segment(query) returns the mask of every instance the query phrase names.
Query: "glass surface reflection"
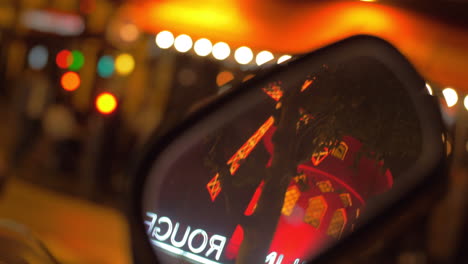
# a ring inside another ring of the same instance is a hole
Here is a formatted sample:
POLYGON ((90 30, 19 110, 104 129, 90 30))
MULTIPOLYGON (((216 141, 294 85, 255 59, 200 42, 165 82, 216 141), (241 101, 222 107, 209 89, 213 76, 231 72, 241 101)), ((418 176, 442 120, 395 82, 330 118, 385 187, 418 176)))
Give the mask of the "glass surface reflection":
POLYGON ((412 104, 403 85, 383 64, 372 58, 360 57, 339 64, 327 63, 317 68, 304 69, 304 73, 284 74, 268 81, 256 89, 252 96, 257 102, 252 106, 247 105, 235 118, 226 118, 223 124, 206 125, 202 135, 191 137, 167 152, 171 158, 154 166, 146 183, 143 211, 148 236, 163 263, 237 263, 302 264, 324 247, 352 231, 369 201, 392 188, 394 181, 418 159, 421 150, 420 127, 412 104))

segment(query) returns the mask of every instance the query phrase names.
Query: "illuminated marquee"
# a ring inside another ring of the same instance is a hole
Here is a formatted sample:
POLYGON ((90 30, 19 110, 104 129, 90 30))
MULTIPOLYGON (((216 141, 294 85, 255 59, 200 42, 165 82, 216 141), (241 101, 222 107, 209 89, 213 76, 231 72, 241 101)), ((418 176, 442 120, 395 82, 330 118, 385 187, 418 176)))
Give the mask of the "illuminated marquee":
POLYGON ((217 262, 220 258, 226 243, 226 237, 216 234, 210 235, 205 231, 201 229, 193 229, 188 225, 183 232, 179 222, 174 222, 169 218, 165 216, 159 216, 156 214, 151 212, 147 212, 146 215, 149 219, 143 223, 148 226, 147 233, 150 237, 151 243, 161 249, 201 263, 210 264, 220 264, 217 262), (214 257, 216 261, 209 259, 214 257), (188 248, 188 251, 183 249, 188 248))
MULTIPOLYGON (((265 134, 271 127, 274 123, 274 119, 271 115, 265 122, 244 144, 228 161, 226 165, 230 165, 230 171, 231 175, 235 174, 240 166, 240 161, 248 157, 255 147, 265 134)), ((206 186, 209 193, 212 201, 214 201, 219 194, 221 190, 221 185, 219 179, 219 173, 217 173, 208 183, 206 186)))
POLYGON ((265 123, 257 130, 239 150, 228 160, 227 164, 231 166, 230 171, 232 176, 237 171, 240 165, 239 162, 247 157, 255 147, 257 144, 269 129, 274 123, 274 119, 273 117, 269 117, 265 123))

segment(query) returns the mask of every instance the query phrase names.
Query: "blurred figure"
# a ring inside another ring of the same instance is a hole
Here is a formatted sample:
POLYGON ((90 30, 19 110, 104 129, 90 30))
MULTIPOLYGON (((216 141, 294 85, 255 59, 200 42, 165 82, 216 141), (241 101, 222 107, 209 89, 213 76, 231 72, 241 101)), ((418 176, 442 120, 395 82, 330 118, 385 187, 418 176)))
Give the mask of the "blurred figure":
POLYGON ((75 171, 75 162, 78 158, 77 156, 79 147, 79 143, 78 139, 79 135, 79 127, 71 110, 63 104, 59 103, 54 103, 48 107, 44 115, 42 125, 45 135, 52 140, 52 145, 54 146, 54 150, 53 168, 59 171, 71 173, 71 172, 75 171))
POLYGON ((21 163, 29 152, 34 148, 41 134, 41 121, 46 110, 53 98, 53 90, 50 81, 43 73, 26 69, 14 87, 17 92, 14 99, 14 116, 13 120, 16 120, 16 137, 13 141, 13 145, 10 160, 10 166, 14 169, 19 168, 21 163))

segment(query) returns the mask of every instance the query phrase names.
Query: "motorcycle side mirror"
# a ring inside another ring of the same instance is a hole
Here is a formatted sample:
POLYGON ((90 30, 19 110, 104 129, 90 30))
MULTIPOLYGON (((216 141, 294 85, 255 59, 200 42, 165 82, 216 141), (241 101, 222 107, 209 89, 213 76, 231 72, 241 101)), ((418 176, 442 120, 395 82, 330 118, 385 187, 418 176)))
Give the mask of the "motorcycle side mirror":
POLYGON ((149 144, 134 172, 135 181, 130 212, 132 243, 137 263, 235 263, 240 264, 263 263, 275 264, 286 263, 302 264, 343 248, 375 226, 390 212, 395 213, 402 203, 409 203, 432 184, 439 182, 439 172, 444 163, 443 138, 444 132, 437 104, 425 89, 425 82, 405 58, 387 42, 370 36, 357 36, 339 42, 279 66, 231 91, 193 115, 176 129, 162 137, 155 137, 149 144))

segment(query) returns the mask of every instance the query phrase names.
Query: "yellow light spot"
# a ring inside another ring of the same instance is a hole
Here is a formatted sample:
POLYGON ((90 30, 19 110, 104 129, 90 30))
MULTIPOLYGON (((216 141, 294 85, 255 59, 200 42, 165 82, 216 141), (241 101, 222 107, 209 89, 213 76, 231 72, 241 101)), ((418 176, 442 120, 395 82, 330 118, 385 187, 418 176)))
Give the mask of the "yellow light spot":
POLYGON ((172 33, 168 31, 161 31, 156 37, 155 41, 159 48, 163 49, 167 49, 171 47, 174 43, 174 37, 172 33))
POLYGON ((105 92, 99 95, 96 100, 96 107, 99 112, 103 114, 109 114, 113 112, 114 112, 117 107, 117 100, 115 96, 113 94, 105 92))
POLYGON ((179 35, 175 40, 174 45, 177 51, 184 53, 188 51, 192 48, 193 42, 189 35, 183 34, 181 35, 179 35))
POLYGON ((301 194, 301 193, 297 186, 293 185, 294 186, 289 187, 286 192, 285 195, 283 206, 281 211, 283 215, 289 216, 291 215, 296 204, 301 194))
POLYGON ((458 101, 458 97, 457 93, 454 89, 450 88, 445 88, 442 92, 446 101, 448 107, 452 107, 456 105, 458 101))
POLYGON ((256 58, 256 62, 258 66, 262 65, 274 59, 274 57, 272 53, 268 51, 261 51, 261 52, 257 54, 256 58))
POLYGON ((227 43, 223 42, 218 42, 213 46, 212 53, 214 57, 218 60, 223 60, 229 57, 231 51, 229 46, 227 43))
POLYGON ((201 38, 195 42, 194 49, 196 54, 203 57, 209 55, 211 52, 213 47, 211 41, 205 38, 201 38))
POLYGON ((115 61, 115 68, 118 74, 119 73, 121 75, 126 75, 130 73, 134 70, 135 64, 135 62, 133 56, 129 54, 126 53, 118 55, 115 61))
POLYGON ((243 64, 243 65, 247 64, 251 62, 253 58, 253 54, 251 49, 245 46, 242 46, 236 50, 234 56, 236 60, 239 64, 243 64))

